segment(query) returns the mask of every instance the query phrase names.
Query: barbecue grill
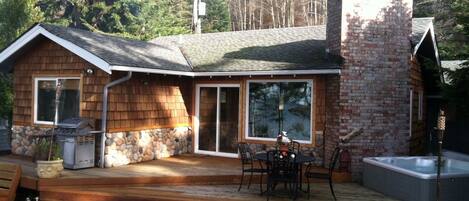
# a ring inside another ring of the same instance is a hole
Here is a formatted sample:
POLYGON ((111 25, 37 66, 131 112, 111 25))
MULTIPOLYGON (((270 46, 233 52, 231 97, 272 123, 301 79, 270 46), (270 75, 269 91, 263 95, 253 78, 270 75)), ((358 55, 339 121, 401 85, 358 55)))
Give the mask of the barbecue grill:
POLYGON ((95 138, 92 131, 94 127, 94 123, 92 120, 84 118, 69 118, 58 124, 55 130, 57 137, 59 143, 62 149, 64 165, 64 168, 71 169, 80 169, 85 168, 94 167, 95 149, 95 138))

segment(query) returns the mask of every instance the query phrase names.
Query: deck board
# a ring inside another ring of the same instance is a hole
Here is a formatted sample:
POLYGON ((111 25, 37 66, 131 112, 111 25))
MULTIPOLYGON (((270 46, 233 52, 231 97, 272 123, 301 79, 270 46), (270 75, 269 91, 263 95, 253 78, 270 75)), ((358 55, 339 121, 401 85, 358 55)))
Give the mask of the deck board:
MULTIPOLYGON (((237 190, 238 185, 185 185, 176 187, 163 185, 163 186, 127 187, 113 188, 115 187, 90 188, 81 188, 77 189, 59 188, 48 191, 43 195, 44 201, 48 198, 54 198, 54 200, 64 200, 75 201, 93 198, 93 200, 104 200, 108 201, 121 200, 145 201, 148 200, 179 200, 184 201, 188 200, 217 201, 221 200, 228 201, 239 201, 243 200, 260 201, 267 199, 259 194, 259 189, 257 185, 253 185, 250 189, 244 188, 239 192, 237 190)), ((370 201, 396 201, 381 194, 365 188, 357 184, 351 183, 343 183, 335 185, 336 194, 339 200, 370 201)), ((331 201, 332 197, 326 183, 314 183, 312 187, 310 200, 321 201, 331 201)), ((274 194, 271 199, 273 201, 282 201, 291 200, 286 192, 282 188, 278 188, 279 193, 274 194)), ((297 201, 308 200, 306 194, 302 194, 297 201)))

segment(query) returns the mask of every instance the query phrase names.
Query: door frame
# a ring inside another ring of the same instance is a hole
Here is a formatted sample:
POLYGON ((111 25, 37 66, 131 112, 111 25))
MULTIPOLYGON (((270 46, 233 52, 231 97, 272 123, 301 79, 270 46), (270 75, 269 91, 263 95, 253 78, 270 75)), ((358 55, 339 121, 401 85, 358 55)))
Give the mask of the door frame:
POLYGON ((241 89, 240 84, 196 84, 195 110, 194 131, 194 153, 208 155, 219 156, 223 157, 236 158, 238 157, 238 153, 233 153, 219 152, 219 128, 220 124, 219 120, 220 102, 220 88, 226 87, 233 88, 239 88, 238 103, 239 104, 238 111, 239 109, 238 116, 238 133, 236 134, 239 142, 240 123, 241 114, 241 89), (203 87, 209 87, 217 89, 217 104, 216 113, 217 111, 216 120, 216 151, 199 150, 199 124, 200 94, 200 89, 203 87))

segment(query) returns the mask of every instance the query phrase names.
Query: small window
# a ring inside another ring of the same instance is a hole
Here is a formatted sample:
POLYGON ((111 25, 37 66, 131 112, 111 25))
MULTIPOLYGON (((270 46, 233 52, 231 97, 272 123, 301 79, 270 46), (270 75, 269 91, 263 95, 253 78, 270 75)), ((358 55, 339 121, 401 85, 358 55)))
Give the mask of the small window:
POLYGON ((309 143, 312 141, 312 80, 291 80, 285 81, 281 80, 255 81, 248 81, 247 114, 247 126, 246 131, 247 139, 264 140, 275 140, 277 135, 282 131, 287 131, 289 137, 300 142, 309 143))
POLYGON ((418 119, 419 121, 423 120, 423 91, 419 91, 418 96, 418 119))
POLYGON ((80 78, 35 78, 35 100, 34 123, 39 124, 53 124, 54 122, 59 123, 68 118, 79 117, 80 93, 80 78), (61 89, 60 93, 59 102, 57 106, 55 104, 57 89, 58 84, 61 84, 61 89), (56 114, 56 106, 58 110, 56 114))

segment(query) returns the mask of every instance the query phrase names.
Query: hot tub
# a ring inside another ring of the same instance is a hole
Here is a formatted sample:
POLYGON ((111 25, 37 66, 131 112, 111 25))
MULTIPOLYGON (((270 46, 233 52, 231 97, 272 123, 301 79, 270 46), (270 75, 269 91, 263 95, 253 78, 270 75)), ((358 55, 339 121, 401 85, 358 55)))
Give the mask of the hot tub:
MULTIPOLYGON (((366 187, 377 191, 394 198, 405 201, 432 201, 436 200, 437 157, 370 157, 364 159, 363 182, 366 187)), ((443 158, 443 165, 441 171, 441 201, 469 201, 469 162, 447 158, 443 158)))

